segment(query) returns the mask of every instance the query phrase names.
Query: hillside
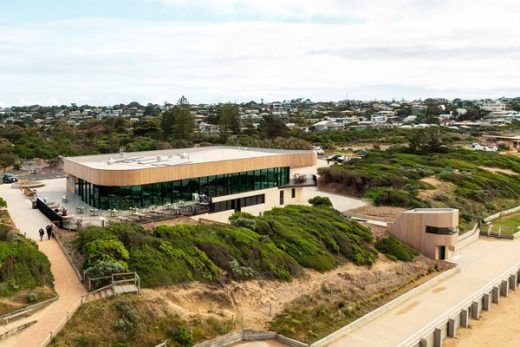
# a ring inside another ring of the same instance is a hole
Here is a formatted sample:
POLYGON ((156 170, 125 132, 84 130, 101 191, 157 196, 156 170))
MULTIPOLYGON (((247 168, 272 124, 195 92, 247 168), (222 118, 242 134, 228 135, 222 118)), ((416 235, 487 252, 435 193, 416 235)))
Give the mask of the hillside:
POLYGON ((155 287, 198 280, 215 283, 230 280, 244 280, 258 278, 288 281, 303 274, 303 269, 308 268, 320 271, 330 270, 343 263, 350 261, 358 265, 371 265, 377 257, 370 229, 353 222, 347 221, 334 209, 304 206, 288 206, 267 212, 261 217, 251 217, 248 227, 229 225, 192 225, 158 226, 150 232, 137 225, 112 225, 107 228, 92 227, 80 232, 76 244, 85 258, 83 269, 89 276, 94 277, 117 271, 138 271, 144 287, 155 287))
POLYGON ((377 205, 386 205, 410 208, 423 207, 453 207, 461 210, 461 225, 466 226, 475 222, 485 216, 501 210, 519 205, 520 187, 520 157, 462 149, 452 149, 446 148, 440 152, 412 152, 409 148, 397 147, 386 151, 374 150, 369 151, 367 157, 342 164, 320 169, 319 185, 323 188, 368 199, 377 205))
POLYGON ((44 300, 54 296, 53 285, 53 278, 50 268, 50 264, 46 256, 38 250, 37 244, 33 241, 26 238, 15 231, 7 210, 0 210, 0 314, 4 314, 24 306, 44 300))

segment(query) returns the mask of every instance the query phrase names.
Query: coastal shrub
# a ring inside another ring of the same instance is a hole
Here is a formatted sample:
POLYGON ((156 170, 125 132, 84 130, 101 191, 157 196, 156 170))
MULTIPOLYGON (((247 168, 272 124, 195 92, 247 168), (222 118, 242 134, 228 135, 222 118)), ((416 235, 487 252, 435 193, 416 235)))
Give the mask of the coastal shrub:
POLYGON ((137 226, 111 225, 105 228, 91 227, 80 232, 81 241, 76 244, 85 257, 84 272, 101 275, 115 271, 114 267, 127 264, 129 271, 135 271, 140 275, 142 286, 154 287, 196 280, 208 282, 218 282, 225 276, 238 280, 261 278, 289 281, 293 278, 302 275, 304 267, 325 271, 333 268, 342 262, 351 261, 358 265, 371 265, 377 257, 377 252, 373 246, 373 238, 370 230, 356 223, 348 221, 333 209, 291 205, 284 208, 275 209, 260 217, 244 214, 236 214, 235 222, 252 221, 248 228, 234 225, 191 225, 159 226, 150 233, 137 226), (95 240, 94 236, 103 235, 104 239, 95 240))
POLYGON ((256 226, 256 223, 254 219, 245 218, 239 217, 240 218, 230 219, 230 223, 235 226, 240 227, 244 227, 249 229, 254 230, 256 226))
POLYGON ((129 257, 129 252, 121 241, 112 239, 98 239, 84 244, 85 264, 86 267, 90 267, 100 262, 119 262, 123 267, 127 268, 127 261, 129 257))
POLYGON ((37 287, 46 285, 53 286, 53 277, 50 268, 50 263, 47 257, 39 251, 35 242, 27 239, 18 234, 12 241, 0 241, 0 296, 9 296, 22 289, 33 289, 37 287))
POLYGON ((91 278, 109 276, 114 273, 120 273, 125 272, 129 269, 120 262, 114 261, 99 261, 84 270, 84 274, 91 278))
POLYGON ((315 196, 307 201, 313 206, 319 206, 332 207, 332 203, 328 197, 315 196))
POLYGON ((181 346, 190 346, 193 344, 193 340, 191 332, 184 325, 178 324, 169 329, 168 334, 172 340, 176 342, 181 346))
POLYGON ((375 246, 380 252, 385 254, 389 259, 396 260, 407 261, 405 262, 411 261, 420 253, 405 244, 393 236, 388 236, 390 237, 383 238, 377 241, 375 246))
POLYGON ((414 152, 403 146, 391 148, 385 151, 371 150, 365 158, 358 160, 319 169, 319 185, 331 185, 341 193, 362 197, 371 200, 377 205, 397 206, 407 208, 427 207, 432 206, 457 208, 472 216, 469 220, 465 219, 461 220, 461 228, 481 217, 519 205, 520 187, 520 158, 512 155, 501 155, 479 151, 474 151, 458 148, 446 148, 442 151, 424 152, 414 152), (419 198, 419 191, 435 189, 437 187, 420 180, 434 176, 441 181, 453 183, 453 192, 445 198, 440 194, 419 198), (508 170, 512 173, 491 170, 495 168, 508 170))

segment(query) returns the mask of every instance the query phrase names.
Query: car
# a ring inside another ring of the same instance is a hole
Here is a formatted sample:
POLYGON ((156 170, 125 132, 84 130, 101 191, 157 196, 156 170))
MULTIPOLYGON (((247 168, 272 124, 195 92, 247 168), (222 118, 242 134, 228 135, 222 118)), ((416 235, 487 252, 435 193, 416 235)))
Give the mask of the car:
POLYGON ((336 162, 341 163, 345 161, 345 156, 344 156, 340 154, 335 154, 326 158, 327 162, 332 161, 336 162))
POLYGON ((316 155, 323 155, 325 154, 323 149, 319 146, 313 146, 313 150, 318 154, 316 155))
POLYGON ((18 181, 18 180, 15 175, 7 173, 3 175, 3 183, 13 183, 18 181))

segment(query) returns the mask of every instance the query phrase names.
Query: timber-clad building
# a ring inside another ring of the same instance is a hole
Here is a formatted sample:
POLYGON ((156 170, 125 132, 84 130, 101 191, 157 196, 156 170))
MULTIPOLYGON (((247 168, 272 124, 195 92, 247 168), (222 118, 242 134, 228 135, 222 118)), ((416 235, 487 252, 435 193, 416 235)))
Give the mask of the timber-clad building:
POLYGON ((86 203, 95 208, 126 210, 130 208, 140 208, 192 200, 194 194, 210 196, 212 201, 211 212, 217 212, 232 210, 241 211, 250 206, 263 205, 267 208, 301 200, 303 186, 314 184, 311 180, 294 179, 290 169, 314 165, 317 159, 315 152, 302 150, 282 150, 219 146, 126 153, 95 155, 63 158, 64 169, 67 174, 67 192, 76 194, 86 203))

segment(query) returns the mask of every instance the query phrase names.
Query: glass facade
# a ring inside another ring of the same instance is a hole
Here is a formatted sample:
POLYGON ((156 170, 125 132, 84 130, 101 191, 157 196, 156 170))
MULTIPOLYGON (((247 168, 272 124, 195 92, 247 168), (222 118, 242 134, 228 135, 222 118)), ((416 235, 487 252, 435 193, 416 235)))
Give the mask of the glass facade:
POLYGON ((258 190, 283 186, 289 183, 289 167, 282 167, 211 176, 193 178, 181 180, 136 186, 99 186, 75 177, 75 193, 81 197, 82 201, 96 208, 103 209, 113 209, 126 210, 132 207, 147 207, 151 205, 159 205, 176 202, 180 200, 191 201, 193 193, 206 194, 213 198, 221 196, 258 190))

